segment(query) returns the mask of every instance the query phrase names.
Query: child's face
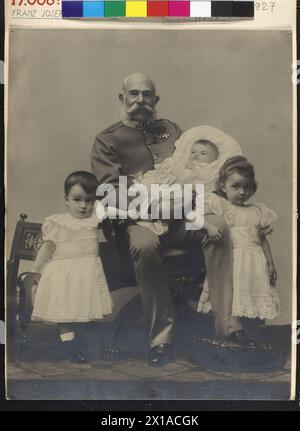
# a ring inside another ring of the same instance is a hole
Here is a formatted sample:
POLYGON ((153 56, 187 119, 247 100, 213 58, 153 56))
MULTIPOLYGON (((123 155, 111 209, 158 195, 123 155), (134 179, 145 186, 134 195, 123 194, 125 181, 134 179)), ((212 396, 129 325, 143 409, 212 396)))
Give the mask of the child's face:
POLYGON ((67 208, 68 208, 71 215, 77 218, 85 218, 89 217, 92 213, 94 208, 95 198, 94 194, 87 194, 79 184, 75 184, 70 190, 68 194, 65 198, 67 208))
POLYGON ((208 164, 214 161, 218 158, 218 151, 214 144, 207 143, 205 144, 197 142, 193 144, 190 154, 189 158, 189 162, 200 162, 208 163, 208 164))
POLYGON ((234 173, 230 175, 225 184, 221 185, 221 187, 230 202, 236 205, 242 206, 251 196, 253 193, 253 185, 250 179, 237 173, 234 173))

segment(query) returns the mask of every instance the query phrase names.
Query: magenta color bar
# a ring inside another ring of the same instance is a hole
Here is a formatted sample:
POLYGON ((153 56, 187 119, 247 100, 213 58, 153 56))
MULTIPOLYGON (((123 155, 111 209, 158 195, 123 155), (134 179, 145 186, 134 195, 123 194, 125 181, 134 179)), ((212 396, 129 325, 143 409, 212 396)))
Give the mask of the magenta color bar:
POLYGON ((169 0, 169 17, 190 17, 190 1, 188 0, 181 1, 179 0, 174 0, 176 1, 169 0))

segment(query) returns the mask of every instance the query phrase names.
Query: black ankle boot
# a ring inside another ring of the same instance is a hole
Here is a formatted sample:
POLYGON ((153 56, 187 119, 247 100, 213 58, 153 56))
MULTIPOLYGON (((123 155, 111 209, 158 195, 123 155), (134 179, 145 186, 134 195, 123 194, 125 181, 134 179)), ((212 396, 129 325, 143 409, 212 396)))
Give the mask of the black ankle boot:
POLYGON ((172 360, 172 345, 170 344, 159 344, 151 349, 149 353, 148 362, 148 366, 155 367, 161 367, 165 365, 172 360))
POLYGON ((232 343, 235 347, 246 348, 257 349, 258 347, 256 342, 246 336, 243 330, 237 330, 227 336, 227 340, 232 343))
POLYGON ((70 341, 66 341, 61 343, 62 353, 65 359, 66 360, 73 363, 82 364, 86 363, 86 359, 83 354, 79 352, 76 348, 76 345, 74 340, 70 341))

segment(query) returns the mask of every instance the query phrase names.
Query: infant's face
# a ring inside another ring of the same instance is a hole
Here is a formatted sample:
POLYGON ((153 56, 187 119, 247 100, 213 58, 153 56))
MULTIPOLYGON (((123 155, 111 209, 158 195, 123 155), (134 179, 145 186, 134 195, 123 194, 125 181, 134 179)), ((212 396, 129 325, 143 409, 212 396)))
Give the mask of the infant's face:
POLYGON ((209 143, 203 144, 197 142, 193 144, 190 154, 189 158, 189 162, 198 163, 203 163, 201 162, 208 163, 208 164, 214 161, 218 158, 218 151, 215 145, 209 143))

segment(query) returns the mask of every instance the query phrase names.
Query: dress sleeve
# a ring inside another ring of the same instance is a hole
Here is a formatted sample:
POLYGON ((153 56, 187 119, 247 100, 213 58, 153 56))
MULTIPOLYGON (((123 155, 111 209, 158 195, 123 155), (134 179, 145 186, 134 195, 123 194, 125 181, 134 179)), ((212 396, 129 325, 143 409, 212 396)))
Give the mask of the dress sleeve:
POLYGON ((61 230, 61 228, 58 223, 57 223, 50 217, 46 218, 42 226, 42 233, 43 241, 45 241, 49 240, 55 243, 58 242, 63 241, 63 236, 61 230))
POLYGON ((224 209, 220 197, 213 193, 209 193, 204 195, 204 213, 207 214, 213 214, 221 216, 223 216, 224 212, 224 209))
POLYGON ((259 208, 260 212, 260 220, 259 222, 262 227, 269 225, 271 225, 278 221, 278 217, 276 213, 272 210, 268 208, 263 204, 260 203, 256 203, 255 206, 259 208))

